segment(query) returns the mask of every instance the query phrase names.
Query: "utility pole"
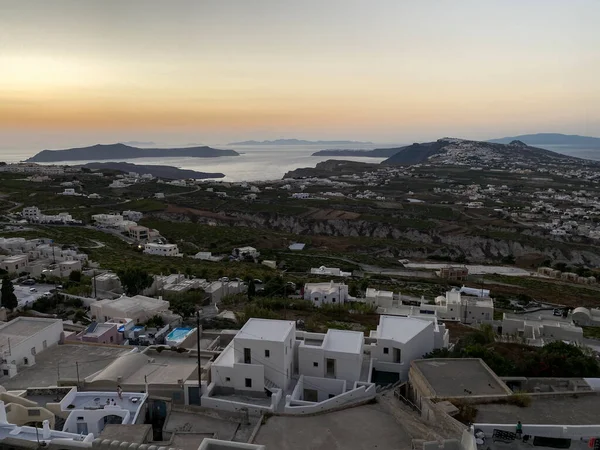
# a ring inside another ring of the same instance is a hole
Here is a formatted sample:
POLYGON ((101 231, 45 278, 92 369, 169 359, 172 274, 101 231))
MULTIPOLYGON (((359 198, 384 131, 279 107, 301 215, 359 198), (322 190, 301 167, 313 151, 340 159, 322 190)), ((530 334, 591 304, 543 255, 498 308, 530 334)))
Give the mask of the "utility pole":
POLYGON ((197 329, 197 348, 198 380, 198 405, 201 405, 202 388, 201 371, 201 357, 200 353, 201 333, 200 316, 200 312, 201 311, 197 310, 196 315, 197 321, 196 319, 197 329))
POLYGON ((97 296, 97 292, 96 277, 96 272, 94 269, 93 274, 93 282, 94 298, 98 297, 97 296))

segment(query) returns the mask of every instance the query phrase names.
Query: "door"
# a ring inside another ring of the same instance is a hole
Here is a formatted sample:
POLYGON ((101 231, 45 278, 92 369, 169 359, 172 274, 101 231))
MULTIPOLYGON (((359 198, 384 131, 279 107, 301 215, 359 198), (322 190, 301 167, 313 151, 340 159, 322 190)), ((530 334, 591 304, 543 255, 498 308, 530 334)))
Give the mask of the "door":
POLYGON ((199 388, 197 387, 190 387, 192 386, 188 387, 189 400, 189 404, 192 405, 200 405, 200 399, 199 388))
POLYGON ((77 434, 83 435, 87 435, 88 433, 88 426, 86 422, 81 422, 77 423, 77 434))
POLYGON ((251 364, 251 349, 247 348, 244 348, 244 363, 247 364, 251 364))
POLYGON ((394 363, 401 363, 401 349, 395 348, 393 350, 394 363))
POLYGON ((335 359, 326 358, 326 376, 329 377, 335 377, 335 359))

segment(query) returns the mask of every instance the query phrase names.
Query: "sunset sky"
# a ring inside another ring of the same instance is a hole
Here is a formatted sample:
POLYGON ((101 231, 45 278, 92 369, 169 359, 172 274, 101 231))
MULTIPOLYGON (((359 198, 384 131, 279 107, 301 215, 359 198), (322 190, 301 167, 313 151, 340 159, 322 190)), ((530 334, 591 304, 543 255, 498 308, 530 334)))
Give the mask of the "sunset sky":
POLYGON ((600 136, 600 0, 468 0, 446 1, 412 0, 182 0, 172 2, 149 0, 49 0, 0 1, 0 148, 51 148, 130 140, 150 140, 169 144, 199 142, 215 144, 244 139, 302 138, 307 139, 349 139, 404 143, 441 137, 489 138, 536 132, 560 132, 600 136))

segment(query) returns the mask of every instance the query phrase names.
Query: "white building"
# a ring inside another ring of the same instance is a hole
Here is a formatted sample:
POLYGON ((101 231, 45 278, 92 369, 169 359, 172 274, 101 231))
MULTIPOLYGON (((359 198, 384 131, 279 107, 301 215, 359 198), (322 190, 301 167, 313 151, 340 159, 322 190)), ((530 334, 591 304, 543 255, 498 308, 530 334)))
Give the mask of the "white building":
POLYGON ((136 323, 144 322, 156 315, 160 315, 164 313, 169 313, 169 302, 164 300, 152 298, 140 295, 132 297, 122 296, 114 300, 108 299, 96 301, 90 305, 90 313, 98 321, 108 321, 112 319, 128 318, 132 320, 136 323))
POLYGON ((311 274, 324 275, 342 277, 348 277, 352 275, 351 272, 343 272, 341 269, 337 268, 330 268, 323 266, 322 266, 318 268, 311 268, 310 272, 311 274))
POLYGON ((204 260, 210 260, 212 257, 212 253, 210 252, 206 252, 200 251, 195 254, 193 258, 195 259, 204 260))
POLYGON ((364 334, 360 332, 334 329, 329 329, 323 341, 304 339, 298 347, 298 355, 299 373, 306 376, 325 378, 342 379, 352 383, 360 381, 363 361, 364 334))
POLYGON ((378 340, 372 345, 371 354, 373 361, 373 366, 376 371, 398 374, 400 380, 407 380, 411 361, 423 358, 425 354, 429 353, 438 348, 447 348, 449 344, 449 333, 444 324, 438 323, 436 317, 426 318, 421 318, 381 315, 377 330, 371 331, 370 337, 378 340))
POLYGON ((304 292, 303 296, 305 300, 311 300, 317 307, 325 304, 338 304, 347 302, 349 296, 348 291, 348 286, 343 283, 335 283, 332 281, 328 283, 306 283, 304 287, 304 292))
POLYGON ((28 264, 28 257, 25 253, 20 255, 15 255, 4 257, 0 255, 0 268, 2 269, 10 274, 18 274, 21 272, 26 271, 28 264))
POLYGON ((123 216, 118 214, 97 214, 91 216, 92 220, 99 226, 110 227, 116 227, 124 221, 123 216))
POLYGON ((211 379, 218 387, 230 389, 234 392, 252 391, 261 393, 266 387, 287 390, 291 382, 294 371, 295 322, 291 321, 259 319, 250 318, 231 342, 213 363, 211 367, 211 379))
POLYGON ((179 251, 177 244, 165 244, 147 243, 144 247, 144 253, 148 254, 155 255, 170 257, 178 257, 183 256, 179 251))
POLYGON ((1 376, 7 376, 11 378, 17 374, 18 370, 21 366, 31 366, 35 364, 35 356, 43 351, 47 348, 59 343, 64 337, 62 320, 58 319, 23 317, 19 317, 9 322, 0 324, 0 330, 1 376))
POLYGON ((388 308, 392 307, 393 302, 394 298, 394 293, 391 291, 387 291, 379 290, 371 288, 367 288, 365 295, 367 304, 380 307, 388 308))
POLYGON ((249 257, 256 258, 260 256, 260 253, 256 250, 258 249, 248 246, 244 246, 246 247, 241 247, 233 249, 232 255, 238 257, 243 258, 248 256, 249 257))
POLYGON ((475 323, 491 323, 493 320, 494 304, 491 298, 486 298, 470 297, 462 295, 459 291, 454 289, 447 292, 445 296, 438 296, 435 300, 435 304, 429 304, 422 299, 420 305, 402 305, 397 307, 385 308, 381 311, 382 314, 405 316, 409 315, 414 316, 426 314, 436 315, 439 320, 444 320, 457 321, 468 324, 475 323))
POLYGON ((80 195, 76 193, 74 188, 65 188, 63 193, 60 195, 71 196, 80 195))
POLYGON ((536 318, 529 316, 510 314, 504 313, 502 323, 502 335, 517 338, 525 339, 529 345, 534 345, 541 346, 549 342, 559 340, 580 343, 583 341, 583 329, 573 324, 541 316, 536 318))
POLYGON ((125 210, 122 214, 123 218, 129 220, 136 222, 137 222, 143 218, 143 213, 141 212, 129 210, 125 210))
POLYGON ((136 392, 122 392, 119 396, 112 392, 100 392, 89 391, 85 392, 76 392, 68 405, 73 407, 68 410, 68 416, 63 427, 63 432, 85 435, 91 433, 97 438, 108 423, 126 425, 131 425, 137 423, 140 413, 144 411, 146 400, 149 394, 136 392))
POLYGON ((21 212, 23 218, 27 220, 31 220, 39 216, 41 213, 40 209, 37 207, 33 206, 31 207, 27 207, 23 208, 22 213, 21 212))
POLYGON ((579 307, 574 309, 571 316, 573 321, 576 325, 583 326, 593 326, 600 327, 600 309, 596 308, 591 308, 579 307))

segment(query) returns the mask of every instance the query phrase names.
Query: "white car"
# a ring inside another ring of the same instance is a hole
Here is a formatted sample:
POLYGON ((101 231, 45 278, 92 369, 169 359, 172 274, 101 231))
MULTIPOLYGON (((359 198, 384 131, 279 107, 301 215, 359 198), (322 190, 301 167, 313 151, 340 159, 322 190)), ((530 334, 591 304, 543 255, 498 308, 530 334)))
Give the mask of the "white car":
POLYGON ((30 294, 31 293, 33 293, 37 292, 37 289, 32 287, 32 288, 29 289, 30 294))

